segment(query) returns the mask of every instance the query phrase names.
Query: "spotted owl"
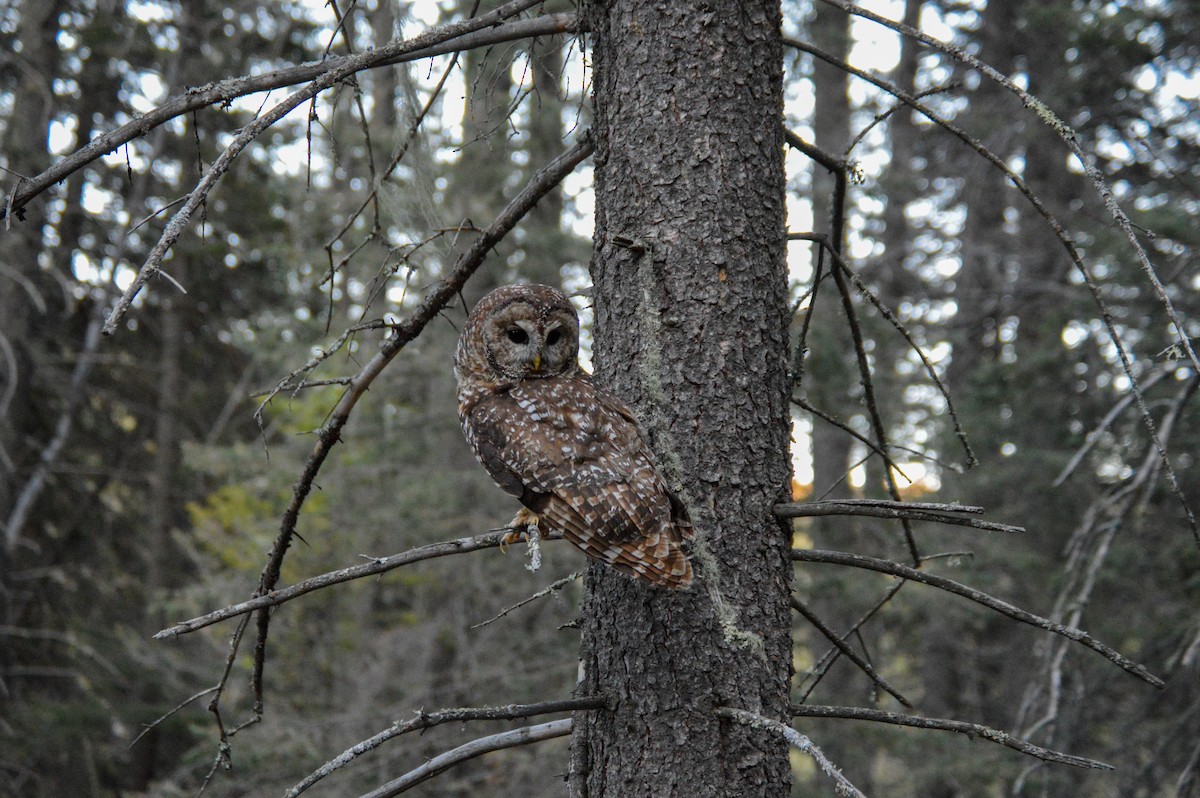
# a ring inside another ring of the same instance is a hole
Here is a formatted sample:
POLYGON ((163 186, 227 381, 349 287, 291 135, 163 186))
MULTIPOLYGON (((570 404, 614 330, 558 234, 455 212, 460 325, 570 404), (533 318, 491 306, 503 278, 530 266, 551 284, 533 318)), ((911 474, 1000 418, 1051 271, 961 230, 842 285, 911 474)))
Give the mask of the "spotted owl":
POLYGON ((458 413, 466 439, 483 466, 502 489, 519 499, 524 508, 513 524, 532 522, 558 532, 588 555, 640 580, 668 588, 687 588, 693 580, 692 566, 680 543, 691 536, 692 527, 684 504, 668 489, 655 467, 653 456, 630 409, 578 366, 578 317, 569 300, 560 291, 544 285, 510 285, 489 293, 471 311, 459 338, 454 365, 458 386, 458 413))

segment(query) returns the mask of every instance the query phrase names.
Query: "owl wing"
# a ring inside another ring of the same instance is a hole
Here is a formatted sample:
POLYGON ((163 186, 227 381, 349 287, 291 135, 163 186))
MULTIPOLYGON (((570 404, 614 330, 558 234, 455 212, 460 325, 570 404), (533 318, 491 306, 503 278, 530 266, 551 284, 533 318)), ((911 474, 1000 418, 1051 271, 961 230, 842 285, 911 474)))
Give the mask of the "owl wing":
POLYGON ((615 397, 583 378, 527 380, 506 391, 480 398, 463 423, 478 457, 499 485, 588 554, 634 576, 671 587, 686 587, 692 579, 691 567, 679 544, 692 532, 685 507, 666 486, 654 467, 652 456, 630 410, 615 397))

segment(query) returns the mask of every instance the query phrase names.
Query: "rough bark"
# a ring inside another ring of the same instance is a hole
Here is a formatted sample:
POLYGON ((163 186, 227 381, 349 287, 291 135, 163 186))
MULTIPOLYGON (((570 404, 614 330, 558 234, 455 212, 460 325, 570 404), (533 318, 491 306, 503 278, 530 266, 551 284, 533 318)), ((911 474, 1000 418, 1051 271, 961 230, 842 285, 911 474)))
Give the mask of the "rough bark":
POLYGON ((583 693, 608 695, 614 710, 577 715, 570 786, 574 796, 784 796, 790 792, 785 741, 720 719, 712 709, 725 704, 786 722, 791 657, 788 606, 790 529, 772 518, 771 505, 788 494, 790 482, 782 138, 780 13, 778 3, 700 4, 620 0, 588 6, 593 37, 596 156, 595 305, 597 374, 638 412, 669 482, 681 491, 696 523, 695 555, 700 582, 687 594, 645 587, 599 565, 588 570, 583 616, 583 693))

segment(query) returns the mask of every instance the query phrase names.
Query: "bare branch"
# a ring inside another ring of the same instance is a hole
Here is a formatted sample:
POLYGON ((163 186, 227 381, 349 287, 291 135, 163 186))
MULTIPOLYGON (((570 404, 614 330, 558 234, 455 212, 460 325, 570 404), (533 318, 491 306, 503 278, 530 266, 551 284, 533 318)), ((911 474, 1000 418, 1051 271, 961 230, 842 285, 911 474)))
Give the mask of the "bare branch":
MULTIPOLYGON (((488 620, 471 626, 470 629, 477 629, 488 625, 504 617, 510 613, 542 597, 549 595, 582 577, 583 571, 576 571, 552 583, 540 591, 504 609, 496 615, 488 620)), ((540 531, 536 533, 539 540, 546 539, 540 531)))
MULTIPOLYGON (((818 417, 853 437, 866 446, 883 459, 887 467, 894 469, 910 484, 913 482, 890 456, 872 440, 854 430, 834 417, 822 411, 800 398, 793 396, 790 401, 797 406, 818 417)), ((922 453, 914 452, 924 457, 922 453)))
MULTIPOLYGON (((0 218, 9 219, 11 213, 20 216, 26 205, 45 190, 132 140, 139 138, 172 119, 209 106, 226 104, 240 97, 303 83, 344 67, 358 56, 340 56, 270 71, 262 74, 229 79, 192 88, 132 121, 92 140, 85 146, 56 162, 49 168, 36 176, 19 180, 0 209, 0 218)), ((448 34, 439 42, 384 58, 354 71, 403 63, 525 38, 573 32, 579 28, 575 13, 562 13, 521 20, 513 20, 467 33, 448 34)), ((428 32, 432 34, 447 32, 447 26, 428 32)), ((536 3, 524 3, 528 7, 536 3)))
POLYGON ((835 788, 839 795, 865 797, 840 771, 808 737, 786 724, 748 711, 726 707, 719 707, 714 710, 717 715, 756 729, 775 733, 783 737, 791 745, 811 757, 822 771, 835 782, 835 788))
POLYGON ((460 722, 474 720, 511 720, 561 712, 606 708, 605 698, 597 696, 576 698, 533 704, 513 704, 497 707, 467 708, 448 709, 430 713, 419 710, 413 719, 403 722, 398 721, 386 730, 355 745, 321 767, 293 787, 285 794, 285 798, 295 798, 326 776, 389 740, 412 731, 422 731, 447 722, 460 722))
POLYGON ((421 783, 462 762, 496 750, 530 744, 569 735, 572 727, 572 718, 568 718, 486 736, 440 754, 419 767, 363 796, 363 798, 388 798, 399 794, 421 783))
MULTIPOLYGON (((882 597, 859 618, 840 638, 844 643, 852 635, 858 634, 860 629, 896 595, 909 582, 903 581, 896 581, 882 597)), ((816 688, 840 655, 840 650, 835 646, 827 650, 814 666, 810 667, 800 683, 810 676, 817 676, 801 697, 801 703, 805 702, 816 688)))
MULTIPOLYGON (((498 531, 480 535, 429 544, 387 557, 375 558, 368 562, 315 576, 288 587, 270 591, 246 601, 217 610, 157 632, 153 637, 157 640, 175 638, 230 618, 279 605, 313 591, 337 584, 384 573, 409 564, 451 555, 499 547, 507 531, 498 531)), ((560 535, 549 532, 540 536, 542 540, 560 539, 560 535)))
POLYGON ((340 66, 324 73, 245 126, 216 159, 168 224, 136 276, 111 311, 103 329, 104 334, 112 334, 143 286, 158 273, 167 254, 187 226, 194 211, 201 205, 241 151, 267 129, 292 111, 318 94, 359 71, 379 65, 385 60, 441 43, 449 39, 478 29, 498 25, 541 0, 511 0, 481 17, 463 20, 430 30, 410 40, 394 41, 375 50, 351 56, 340 66))
MULTIPOLYGON (((961 424, 950 393, 926 355, 906 327, 887 306, 883 304, 849 266, 841 255, 830 248, 830 252, 835 264, 835 268, 841 269, 851 280, 857 289, 901 335, 921 360, 927 373, 946 402, 948 412, 952 421, 955 434, 963 448, 967 458, 966 468, 971 468, 977 465, 978 461, 961 424)), ((789 238, 803 237, 829 249, 827 237, 807 234, 789 234, 789 238)))
POLYGON ((791 595, 791 603, 794 609, 802 615, 843 654, 862 670, 872 681, 877 687, 890 694, 905 707, 912 708, 912 704, 876 672, 872 665, 861 657, 845 642, 830 629, 815 612, 796 596, 791 595))
POLYGON ((782 503, 775 505, 775 516, 782 518, 790 518, 824 516, 862 516, 935 522, 1006 533, 1023 533, 1027 531, 1022 527, 961 517, 950 513, 957 512, 974 512, 983 508, 972 508, 965 510, 947 510, 951 505, 868 500, 864 501, 826 500, 818 502, 782 503))
POLYGON ((966 735, 972 739, 981 738, 1010 748, 1048 762, 1060 763, 1082 768, 1113 770, 1113 766, 1094 760, 1061 753, 1037 746, 998 730, 983 725, 948 719, 929 718, 857 707, 810 705, 801 704, 792 706, 792 715, 800 717, 835 718, 861 720, 927 729, 950 731, 966 735))
MULTIPOLYGON (((84 339, 65 394, 66 401, 57 421, 53 435, 39 456, 37 466, 18 494, 4 528, 4 548, 9 555, 16 549, 23 529, 35 504, 45 487, 51 470, 68 440, 79 408, 88 395, 84 387, 94 362, 93 357, 99 345, 103 303, 97 302, 85 332, 84 339)), ((10 380, 10 386, 15 386, 15 380, 10 380)))
MULTIPOLYGON (((1092 431, 1088 433, 1084 445, 1080 447, 1052 483, 1053 487, 1059 487, 1065 482, 1095 445, 1104 431, 1115 421, 1134 400, 1134 394, 1128 393, 1123 396, 1108 412, 1092 431)), ((1166 376, 1176 370, 1173 368, 1158 369, 1144 380, 1141 386, 1143 394, 1147 392, 1166 376)))
POLYGON ((163 722, 186 707, 193 702, 211 693, 215 692, 219 689, 220 685, 216 685, 199 691, 178 704, 173 708, 150 723, 146 724, 142 731, 128 744, 127 749, 131 749, 149 732, 163 722))
POLYGON ((1142 666, 1128 659, 1112 648, 1096 640, 1083 630, 1063 625, 1021 609, 1002 600, 944 577, 931 574, 890 561, 845 552, 807 549, 793 549, 792 554, 793 560, 844 565, 871 570, 927 584, 969 599, 1013 619, 1048 631, 1079 643, 1097 652, 1131 674, 1159 688, 1165 687, 1162 680, 1150 673, 1142 666))

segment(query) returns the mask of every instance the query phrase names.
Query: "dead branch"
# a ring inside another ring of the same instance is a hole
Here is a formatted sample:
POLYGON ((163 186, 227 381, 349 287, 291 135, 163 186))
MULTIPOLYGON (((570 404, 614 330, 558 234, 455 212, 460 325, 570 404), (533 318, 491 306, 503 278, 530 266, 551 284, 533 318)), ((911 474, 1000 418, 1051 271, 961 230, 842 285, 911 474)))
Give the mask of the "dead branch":
POLYGON ((1013 619, 1056 634, 1079 643, 1097 652, 1131 674, 1156 687, 1164 688, 1163 681, 1110 647, 1096 640, 1083 630, 1063 625, 1021 609, 1000 599, 944 577, 931 574, 893 562, 846 552, 808 549, 793 549, 792 554, 793 560, 844 565, 871 570, 933 586, 964 597, 1013 619))
MULTIPOLYGON (((812 675, 817 676, 801 697, 801 703, 805 702, 815 689, 841 653, 839 647, 833 646, 825 652, 815 665, 810 668, 800 683, 812 675)), ((900 591, 909 582, 903 581, 898 581, 839 638, 843 643, 852 635, 858 634, 860 629, 900 591)))
MULTIPOLYGON (((141 137, 170 120, 213 105, 224 105, 240 97, 312 81, 332 71, 343 68, 357 56, 340 56, 270 71, 259 75, 237 77, 191 88, 138 118, 92 140, 84 147, 64 157, 40 174, 19 180, 0 209, 0 218, 8 220, 13 213, 19 218, 30 201, 52 186, 127 143, 141 137)), ((435 43, 410 51, 397 53, 357 70, 393 65, 525 38, 573 32, 579 29, 575 13, 561 13, 520 20, 512 20, 466 33, 447 33, 448 26, 431 30, 430 34, 440 33, 446 37, 435 43)))
MULTIPOLYGON (((1134 400, 1134 395, 1130 393, 1121 397, 1101 420, 1094 429, 1087 434, 1085 442, 1076 452, 1052 483, 1052 487, 1059 487, 1067 480, 1091 450, 1100 438, 1102 433, 1115 422, 1134 400)), ((1158 368, 1143 381, 1141 387, 1143 394, 1147 392, 1166 376, 1174 372, 1174 368, 1158 368)))
POLYGON ((572 718, 568 718, 486 736, 440 754, 419 767, 363 796, 363 798, 389 798, 406 791, 416 785, 436 776, 457 764, 493 751, 534 743, 569 735, 572 727, 572 718))
MULTIPOLYGON (((483 627, 495 622, 512 612, 540 598, 554 593, 582 576, 583 571, 576 571, 552 583, 545 588, 522 600, 502 610, 496 615, 488 620, 472 625, 469 629, 475 629, 483 627)), ((539 531, 537 535, 539 540, 548 539, 539 531)))
MULTIPOLYGON (((36 468, 20 490, 4 527, 4 549, 10 556, 17 547, 22 531, 37 500, 46 486, 51 470, 68 440, 80 405, 89 396, 84 386, 94 362, 92 357, 99 346, 102 315, 102 303, 97 302, 85 331, 84 340, 70 378, 69 384, 65 394, 66 402, 55 426, 53 435, 39 456, 36 468)), ((15 387, 15 380, 9 380, 10 387, 15 387)))
POLYGON ((803 616, 843 654, 862 670, 878 688, 883 690, 891 695, 905 707, 912 708, 912 704, 876 672, 872 665, 860 656, 845 642, 833 632, 816 613, 794 594, 790 598, 792 607, 803 616))
POLYGON ((950 731, 966 735, 972 739, 981 738, 1048 762, 1060 763, 1082 768, 1113 770, 1112 766, 1102 762, 1049 750, 1014 737, 1006 733, 983 725, 954 720, 922 717, 859 707, 808 705, 801 704, 792 706, 792 715, 800 717, 833 718, 861 720, 926 729, 950 731))
POLYGON ((814 502, 792 503, 782 503, 775 505, 774 514, 780 518, 790 518, 824 516, 863 516, 933 522, 970 527, 987 531, 1010 533, 1022 533, 1026 531, 1023 527, 962 517, 951 513, 983 511, 981 507, 950 510, 954 505, 867 500, 824 500, 814 502))
MULTIPOLYGON (((316 590, 361 578, 382 574, 406 565, 451 555, 499 547, 507 531, 498 531, 480 535, 429 544, 386 557, 372 559, 368 562, 330 572, 307 579, 288 587, 270 591, 243 602, 223 608, 175 625, 156 633, 153 639, 160 640, 174 638, 231 618, 276 606, 316 590)), ((560 539, 560 535, 548 532, 541 536, 542 540, 560 539)))
POLYGON ((131 749, 148 733, 153 729, 186 707, 193 702, 205 696, 218 690, 220 686, 213 686, 199 691, 176 705, 176 706, 153 721, 145 725, 143 729, 128 745, 126 749, 131 749))
MULTIPOLYGON (((854 271, 850 269, 844 258, 837 252, 830 248, 830 254, 834 261, 835 267, 846 274, 858 290, 901 335, 921 360, 927 373, 946 402, 948 414, 951 418, 955 434, 966 453, 967 461, 965 468, 970 469, 979 463, 961 424, 950 393, 926 355, 906 327, 887 306, 882 303, 854 271)), ((789 234, 789 238, 802 236, 829 249, 828 239, 823 236, 804 234, 789 234)))
POLYGON ((840 771, 808 737, 787 724, 748 711, 726 707, 719 707, 714 710, 717 715, 752 728, 770 732, 780 735, 791 745, 811 757, 822 771, 835 782, 837 794, 866 798, 840 771))
MULTIPOLYGON (((1161 462, 1153 448, 1148 446, 1140 465, 1131 479, 1091 506, 1075 531, 1068 546, 1068 560, 1062 570, 1065 578, 1056 598, 1051 615, 1073 626, 1079 623, 1090 602, 1101 569, 1106 561, 1116 535, 1128 525, 1131 519, 1141 516, 1150 497, 1161 462)), ((1063 665, 1067 651, 1067 640, 1044 652, 1042 658, 1045 681, 1044 705, 1040 717, 1026 725, 1026 717, 1032 711, 1041 693, 1041 687, 1030 684, 1018 713, 1018 724, 1026 738, 1057 722, 1062 699, 1063 665)), ((1169 442, 1180 413, 1200 383, 1200 375, 1194 375, 1181 386, 1160 424, 1162 439, 1169 442)))
POLYGON ((285 798, 294 798, 325 777, 387 741, 412 731, 422 731, 447 722, 460 722, 474 720, 511 720, 561 712, 606 708, 605 698, 596 696, 575 698, 534 704, 513 704, 497 707, 467 708, 446 709, 431 713, 419 710, 413 719, 403 722, 398 721, 386 730, 353 746, 315 771, 293 787, 285 794, 285 798))

